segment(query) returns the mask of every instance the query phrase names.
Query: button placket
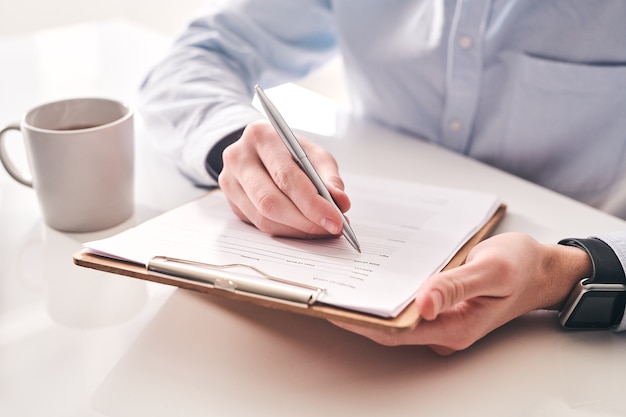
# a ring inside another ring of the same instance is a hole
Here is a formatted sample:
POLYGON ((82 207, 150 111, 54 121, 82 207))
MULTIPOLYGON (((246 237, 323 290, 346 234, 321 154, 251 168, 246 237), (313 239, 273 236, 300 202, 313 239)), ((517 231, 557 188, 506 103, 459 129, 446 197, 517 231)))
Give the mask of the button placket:
POLYGON ((454 21, 450 32, 448 58, 446 73, 446 94, 441 129, 441 141, 445 146, 464 153, 469 146, 471 130, 480 92, 480 84, 482 76, 482 50, 481 46, 483 28, 490 4, 489 0, 472 2, 464 1, 458 3, 454 21))

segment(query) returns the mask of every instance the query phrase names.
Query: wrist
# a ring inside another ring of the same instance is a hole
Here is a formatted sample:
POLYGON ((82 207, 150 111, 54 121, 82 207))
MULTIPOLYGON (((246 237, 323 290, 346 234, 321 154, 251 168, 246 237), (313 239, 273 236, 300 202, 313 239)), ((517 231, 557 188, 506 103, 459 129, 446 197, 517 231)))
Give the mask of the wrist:
POLYGON ((580 248, 555 244, 546 244, 546 260, 543 268, 546 279, 549 283, 546 293, 545 308, 553 310, 559 310, 574 287, 583 279, 591 275, 593 269, 591 260, 588 254, 580 248))

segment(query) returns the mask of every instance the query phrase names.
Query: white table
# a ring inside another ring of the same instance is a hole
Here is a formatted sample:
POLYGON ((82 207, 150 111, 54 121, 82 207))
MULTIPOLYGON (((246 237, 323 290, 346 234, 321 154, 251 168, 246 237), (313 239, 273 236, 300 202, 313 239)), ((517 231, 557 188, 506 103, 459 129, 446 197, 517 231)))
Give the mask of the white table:
MULTIPOLYGON (((402 416, 406 415, 443 416, 469 415, 490 416, 609 416, 626 414, 622 392, 626 366, 626 336, 603 332, 562 332, 552 312, 534 312, 499 329, 469 349, 446 358, 439 357, 422 347, 387 348, 340 330, 321 320, 291 315, 76 267, 70 258, 83 242, 115 233, 202 194, 146 145, 151 136, 138 124, 136 213, 133 219, 113 229, 91 234, 64 234, 43 226, 34 192, 0 174, 0 416, 233 416, 256 415, 281 416, 402 416)), ((408 137, 341 115, 315 123, 323 134, 309 133, 334 152, 343 170, 497 192, 509 206, 508 214, 497 231, 522 230, 545 242, 626 227, 626 223, 504 173, 408 137)), ((21 113, 39 102, 75 95, 100 94, 133 101, 135 89, 148 68, 166 50, 168 40, 125 21, 116 21, 69 27, 21 37, 0 39, 0 125, 15 120, 21 113)), ((295 98, 290 88, 275 92, 276 103, 295 98)))

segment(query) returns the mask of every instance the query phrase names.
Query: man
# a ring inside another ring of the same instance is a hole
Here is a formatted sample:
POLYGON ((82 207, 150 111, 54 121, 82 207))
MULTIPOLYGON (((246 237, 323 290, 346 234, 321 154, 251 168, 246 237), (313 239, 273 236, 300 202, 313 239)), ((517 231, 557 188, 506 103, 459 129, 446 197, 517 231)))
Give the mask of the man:
MULTIPOLYGON (((143 112, 149 123, 177 131, 164 145, 177 158, 184 173, 199 184, 220 184, 236 215, 267 233, 304 238, 341 233, 340 217, 318 195, 264 118, 250 105, 255 83, 267 87, 302 77, 340 53, 345 65, 353 112, 488 163, 622 217, 626 218, 626 31, 626 3, 618 0, 595 4, 582 0, 470 0, 390 1, 311 0, 292 2, 277 0, 243 0, 211 3, 183 34, 168 55, 149 76, 142 90, 143 112)), ((463 348, 508 321, 536 308, 559 308, 579 281, 586 277, 623 282, 626 259, 626 230, 581 241, 565 241, 560 244, 542 244, 525 235, 515 233, 496 236, 475 247, 464 266, 432 276, 417 294, 417 305, 425 320, 414 332, 393 336, 360 328, 343 326, 386 344, 427 344, 443 355, 463 348)), ((333 156, 310 141, 301 138, 308 154, 341 210, 347 211, 350 204, 333 156)), ((626 328, 621 297, 607 327, 626 328)))

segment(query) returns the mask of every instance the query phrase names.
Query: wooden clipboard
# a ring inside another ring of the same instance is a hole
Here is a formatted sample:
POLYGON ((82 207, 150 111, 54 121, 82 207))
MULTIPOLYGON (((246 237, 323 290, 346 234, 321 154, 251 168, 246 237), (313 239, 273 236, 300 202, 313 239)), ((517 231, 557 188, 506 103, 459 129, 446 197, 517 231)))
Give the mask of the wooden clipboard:
MULTIPOLYGON (((314 317, 358 324, 383 329, 392 332, 399 332, 413 329, 418 325, 420 318, 413 303, 409 304, 399 315, 393 318, 385 318, 318 303, 308 306, 297 305, 270 299, 253 297, 243 294, 233 292, 174 277, 150 274, 144 265, 136 264, 112 259, 83 251, 74 254, 73 259, 75 264, 84 267, 178 287, 227 298, 244 301, 270 308, 287 311, 314 317)), ((506 211, 506 205, 502 204, 491 218, 455 255, 449 262, 444 269, 450 269, 463 264, 470 250, 477 244, 491 233, 503 217, 506 211)))

